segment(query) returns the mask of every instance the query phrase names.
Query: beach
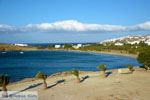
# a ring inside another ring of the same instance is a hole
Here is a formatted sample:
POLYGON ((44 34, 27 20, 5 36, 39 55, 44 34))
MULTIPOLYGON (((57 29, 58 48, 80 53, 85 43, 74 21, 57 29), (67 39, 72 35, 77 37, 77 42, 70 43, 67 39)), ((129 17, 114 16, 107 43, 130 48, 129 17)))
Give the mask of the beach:
POLYGON ((25 89, 25 91, 37 91, 38 93, 38 100, 149 100, 150 96, 150 89, 149 85, 150 81, 150 75, 149 77, 150 72, 143 69, 137 68, 134 69, 136 70, 132 73, 134 74, 129 73, 123 74, 119 74, 117 69, 111 70, 106 71, 110 73, 106 78, 105 78, 101 76, 100 72, 80 72, 80 77, 82 81, 83 82, 77 83, 76 78, 76 77, 71 74, 64 72, 65 73, 60 73, 49 76, 46 81, 47 81, 48 87, 47 89, 43 89, 43 85, 41 83, 44 81, 31 78, 33 79, 26 79, 22 81, 8 85, 8 90, 17 91, 21 91, 25 89), (40 84, 41 85, 36 85, 36 84, 40 84), (27 87, 31 86, 30 87, 30 88, 27 87))
MULTIPOLYGON (((53 74, 48 77, 46 81, 48 85, 48 89, 43 89, 43 83, 42 85, 43 80, 39 80, 34 78, 27 78, 17 82, 10 83, 8 86, 8 91, 30 92, 37 92, 38 94, 38 100, 149 100, 150 96, 149 97, 150 90, 149 85, 150 81, 149 77, 150 71, 146 71, 143 69, 139 68, 135 68, 135 70, 132 75, 131 73, 119 74, 117 69, 109 70, 106 71, 106 73, 111 73, 105 78, 101 76, 100 72, 96 71, 82 71, 80 72, 80 76, 81 82, 77 83, 76 77, 73 75, 67 72, 62 72, 53 74)), ((80 52, 97 53, 114 55, 125 56, 133 58, 137 58, 137 55, 127 54, 114 51, 109 52, 101 51, 92 51, 72 50, 52 50, 47 49, 42 51, 57 51, 76 52, 80 52)), ((24 51, 31 51, 35 49, 31 49, 29 50, 27 49, 22 51, 26 52, 24 51)), ((38 49, 34 51, 41 51, 38 49)), ((18 99, 14 99, 12 100, 16 100, 18 99)))
POLYGON ((100 51, 88 50, 89 51, 81 50, 66 50, 62 49, 62 50, 67 51, 82 52, 86 52, 93 53, 108 54, 112 55, 125 56, 135 58, 137 58, 138 55, 136 54, 131 54, 123 52, 122 53, 118 50, 112 50, 108 52, 109 51, 100 51))
POLYGON ((82 0, 8 0, 0 0, 0 56, 0 100, 150 100, 150 14, 148 9, 150 9, 150 0, 82 0))

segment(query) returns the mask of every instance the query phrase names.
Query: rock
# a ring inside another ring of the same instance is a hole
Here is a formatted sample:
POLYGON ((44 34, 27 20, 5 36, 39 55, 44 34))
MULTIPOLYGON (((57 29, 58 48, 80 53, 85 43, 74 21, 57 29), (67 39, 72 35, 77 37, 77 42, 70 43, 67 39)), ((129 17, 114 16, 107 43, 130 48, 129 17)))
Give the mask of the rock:
POLYGON ((131 73, 130 72, 130 70, 126 68, 120 68, 119 70, 118 68, 118 73, 121 74, 131 73))

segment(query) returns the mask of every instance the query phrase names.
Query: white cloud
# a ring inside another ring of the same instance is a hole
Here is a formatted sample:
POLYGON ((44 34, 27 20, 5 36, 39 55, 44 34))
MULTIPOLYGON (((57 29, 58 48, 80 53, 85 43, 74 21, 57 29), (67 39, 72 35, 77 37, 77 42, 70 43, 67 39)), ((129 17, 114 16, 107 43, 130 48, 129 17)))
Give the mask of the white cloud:
POLYGON ((150 30, 150 21, 146 22, 141 24, 135 25, 136 29, 149 30, 150 30))
POLYGON ((64 21, 59 21, 52 23, 48 23, 34 24, 30 24, 20 27, 11 26, 7 25, 0 25, 0 32, 8 32, 6 31, 13 32, 17 31, 21 32, 25 32, 42 31, 48 32, 53 31, 57 31, 62 32, 66 31, 75 32, 91 32, 89 31, 95 32, 93 31, 98 32, 107 32, 124 31, 128 31, 135 30, 133 31, 140 30, 150 30, 150 23, 149 21, 147 22, 136 25, 130 26, 113 25, 103 24, 94 24, 82 23, 78 21, 74 20, 66 20, 64 21))
POLYGON ((32 29, 45 30, 58 30, 62 31, 60 30, 67 31, 75 31, 79 32, 82 31, 80 32, 87 31, 118 31, 125 30, 125 27, 121 26, 113 25, 109 25, 93 24, 89 24, 81 23, 75 20, 69 20, 65 21, 60 21, 52 23, 48 23, 34 24, 30 24, 26 25, 27 30, 28 29, 32 29))
POLYGON ((13 31, 17 29, 15 28, 17 27, 8 25, 2 24, 0 24, 0 31, 13 31))

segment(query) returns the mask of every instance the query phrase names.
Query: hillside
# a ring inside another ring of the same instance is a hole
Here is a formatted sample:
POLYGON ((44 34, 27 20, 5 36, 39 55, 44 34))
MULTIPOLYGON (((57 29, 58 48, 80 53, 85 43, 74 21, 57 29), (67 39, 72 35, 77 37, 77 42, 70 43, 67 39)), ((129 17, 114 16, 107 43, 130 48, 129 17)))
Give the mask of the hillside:
POLYGON ((150 35, 140 36, 142 35, 139 35, 135 36, 129 36, 123 37, 112 39, 106 40, 101 43, 110 43, 108 42, 116 43, 120 43, 133 44, 140 44, 138 43, 143 42, 149 45, 150 45, 150 35))
POLYGON ((17 46, 10 44, 0 44, 0 51, 5 51, 18 50, 36 50, 37 48, 36 47, 26 46, 17 46))

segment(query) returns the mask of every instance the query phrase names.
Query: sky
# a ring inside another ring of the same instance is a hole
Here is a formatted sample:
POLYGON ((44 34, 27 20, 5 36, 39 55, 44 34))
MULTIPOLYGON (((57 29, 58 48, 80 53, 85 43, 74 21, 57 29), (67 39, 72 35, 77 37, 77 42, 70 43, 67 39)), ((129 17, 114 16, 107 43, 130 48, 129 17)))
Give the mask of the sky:
POLYGON ((150 34, 150 15, 149 11, 150 7, 150 0, 0 0, 0 43, 54 43, 87 42, 99 42, 108 39, 120 37, 130 35, 145 35, 150 34))

